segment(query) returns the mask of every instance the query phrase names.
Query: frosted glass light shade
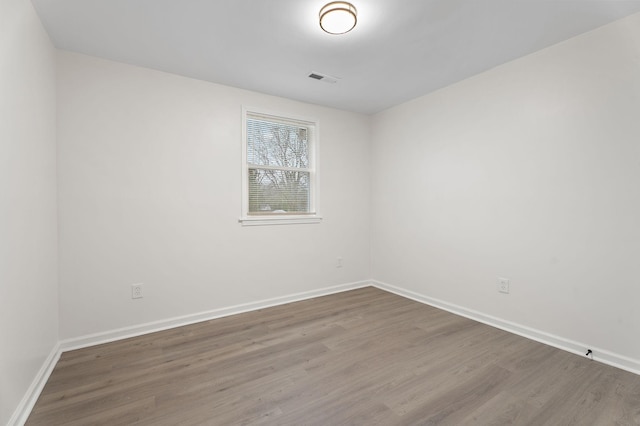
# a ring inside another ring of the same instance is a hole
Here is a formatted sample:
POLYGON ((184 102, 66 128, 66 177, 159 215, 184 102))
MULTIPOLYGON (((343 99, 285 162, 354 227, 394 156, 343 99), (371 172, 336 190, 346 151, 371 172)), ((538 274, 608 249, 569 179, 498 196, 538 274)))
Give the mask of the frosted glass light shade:
POLYGON ((321 29, 330 34, 343 34, 352 30, 355 26, 357 22, 357 12, 355 7, 351 3, 340 1, 336 1, 327 4, 321 8, 319 15, 321 29))

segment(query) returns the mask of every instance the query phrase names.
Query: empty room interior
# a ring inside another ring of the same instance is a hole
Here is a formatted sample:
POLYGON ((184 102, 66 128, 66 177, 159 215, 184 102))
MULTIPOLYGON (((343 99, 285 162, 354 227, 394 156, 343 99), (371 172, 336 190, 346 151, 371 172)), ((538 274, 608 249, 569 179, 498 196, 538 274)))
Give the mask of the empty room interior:
POLYGON ((640 1, 358 0, 347 2, 280 0, 0 0, 0 425, 182 424, 365 425, 640 425, 640 1))

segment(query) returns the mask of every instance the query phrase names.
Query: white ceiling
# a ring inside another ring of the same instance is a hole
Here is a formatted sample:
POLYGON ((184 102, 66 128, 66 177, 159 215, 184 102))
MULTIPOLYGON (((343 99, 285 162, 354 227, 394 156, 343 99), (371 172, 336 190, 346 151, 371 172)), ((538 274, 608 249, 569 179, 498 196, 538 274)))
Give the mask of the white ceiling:
POLYGON ((318 26, 318 11, 328 0, 32 0, 55 45, 60 48, 209 81, 332 107, 369 114, 436 90, 516 58, 523 56, 628 15, 640 11, 640 0, 352 0, 358 11, 358 25, 351 33, 340 36, 324 34, 318 26), (341 78, 337 84, 330 84, 308 78, 311 70, 341 78))

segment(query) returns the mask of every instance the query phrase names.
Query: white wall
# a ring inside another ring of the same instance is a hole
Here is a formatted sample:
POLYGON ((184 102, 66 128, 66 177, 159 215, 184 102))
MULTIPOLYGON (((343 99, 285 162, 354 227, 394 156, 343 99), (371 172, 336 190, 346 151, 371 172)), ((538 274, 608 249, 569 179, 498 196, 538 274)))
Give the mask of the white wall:
POLYGON ((56 188, 55 103, 55 52, 30 3, 23 0, 0 0, 0 424, 6 424, 46 359, 57 343, 58 331, 56 188))
POLYGON ((640 362, 640 186, 640 15, 625 19, 376 115, 373 119, 372 188, 373 199, 372 276, 380 281, 551 334, 607 350, 640 362), (497 294, 496 278, 500 276, 511 279, 511 295, 497 294))
POLYGON ((58 57, 58 102, 61 337, 65 339, 184 315, 367 279, 369 275, 369 117, 316 106, 62 51, 58 57), (241 210, 241 109, 243 105, 314 118, 320 120, 320 210, 324 219, 321 224, 244 227, 238 223, 241 210), (130 299, 130 284, 144 282, 144 299, 130 299), (344 258, 344 268, 336 269, 336 257, 344 258))

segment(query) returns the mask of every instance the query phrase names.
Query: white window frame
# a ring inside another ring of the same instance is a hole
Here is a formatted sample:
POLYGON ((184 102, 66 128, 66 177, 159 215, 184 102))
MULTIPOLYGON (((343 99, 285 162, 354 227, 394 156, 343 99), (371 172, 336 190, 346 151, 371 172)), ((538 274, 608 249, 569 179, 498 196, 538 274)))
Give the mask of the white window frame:
POLYGON ((322 218, 319 213, 319 200, 318 191, 319 187, 318 160, 319 121, 315 119, 274 112, 256 108, 242 107, 242 208, 239 222, 244 226, 298 224, 316 224, 321 222, 322 218), (247 115, 258 116, 280 122, 307 126, 312 129, 308 142, 309 150, 309 166, 308 170, 310 175, 309 213, 303 214, 278 214, 280 213, 253 215, 249 214, 249 203, 248 174, 250 166, 248 162, 247 115))

